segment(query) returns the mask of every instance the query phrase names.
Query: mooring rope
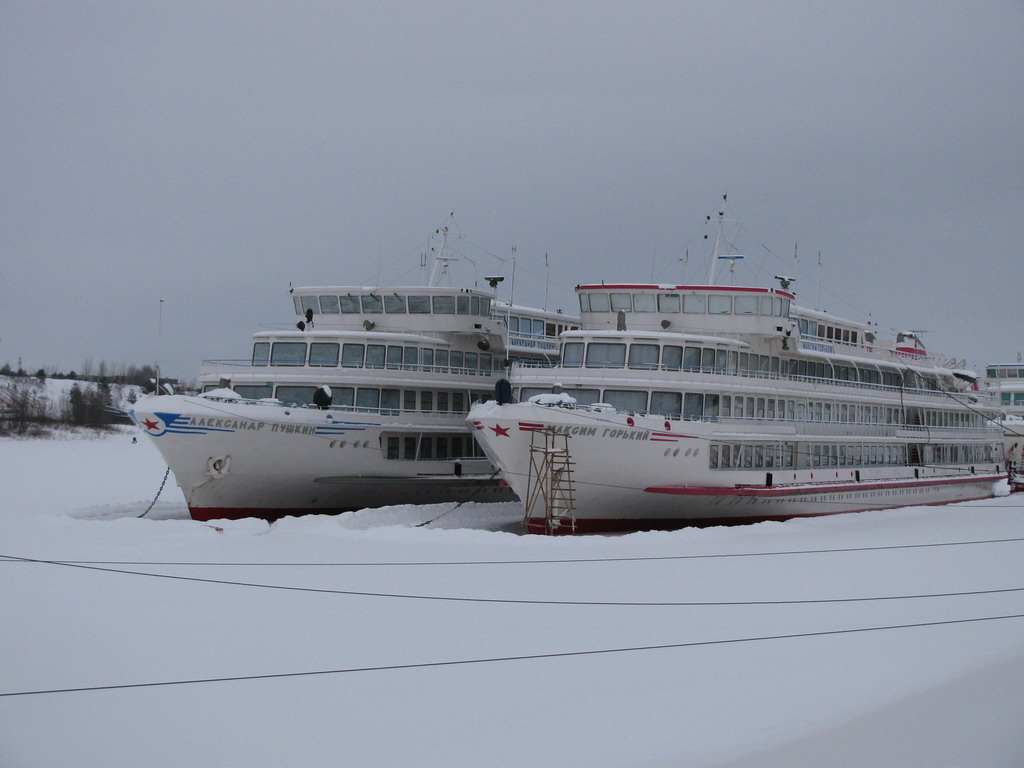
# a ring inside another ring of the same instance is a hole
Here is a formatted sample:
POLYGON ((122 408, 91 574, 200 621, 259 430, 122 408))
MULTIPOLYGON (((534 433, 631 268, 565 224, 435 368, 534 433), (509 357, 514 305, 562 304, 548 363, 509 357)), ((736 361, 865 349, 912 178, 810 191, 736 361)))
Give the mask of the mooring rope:
POLYGON ((144 512, 137 516, 137 518, 141 518, 148 514, 155 505, 165 485, 170 473, 170 467, 168 466, 163 479, 156 495, 144 512))

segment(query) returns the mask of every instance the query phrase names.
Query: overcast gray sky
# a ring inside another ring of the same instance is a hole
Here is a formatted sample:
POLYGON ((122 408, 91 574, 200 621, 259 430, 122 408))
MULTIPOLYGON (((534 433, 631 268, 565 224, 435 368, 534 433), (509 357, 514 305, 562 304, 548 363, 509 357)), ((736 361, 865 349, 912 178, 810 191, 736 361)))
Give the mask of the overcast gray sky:
POLYGON ((799 302, 817 305, 817 252, 822 251, 821 307, 880 327, 923 329, 930 349, 967 358, 972 366, 1015 359, 1024 346, 1024 1, 959 2, 447 2, 66 2, 7 0, 0 5, 0 363, 80 369, 84 362, 162 362, 166 374, 192 379, 204 358, 245 357, 258 324, 292 321, 288 285, 418 282, 418 257, 429 235, 453 210, 465 263, 460 282, 507 270, 513 244, 517 252, 516 303, 544 301, 544 253, 550 257, 549 306, 574 309, 573 286, 583 281, 702 282, 707 249, 700 222, 727 198, 746 279, 768 284, 779 271, 796 272, 799 302))

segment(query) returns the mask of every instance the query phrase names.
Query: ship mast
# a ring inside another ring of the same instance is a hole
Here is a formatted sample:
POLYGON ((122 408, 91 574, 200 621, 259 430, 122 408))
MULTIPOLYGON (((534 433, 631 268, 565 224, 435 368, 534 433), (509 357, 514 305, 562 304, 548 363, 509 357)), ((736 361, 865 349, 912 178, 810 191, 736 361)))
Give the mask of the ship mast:
MULTIPOLYGON (((716 266, 720 256, 720 249, 724 226, 724 211, 718 211, 718 225, 713 252, 709 269, 707 281, 707 285, 715 285, 715 278, 716 266)), ((709 215, 708 220, 711 220, 709 215)))
POLYGON ((446 225, 438 230, 435 234, 441 234, 442 240, 440 247, 431 249, 434 253, 434 260, 428 282, 428 287, 436 287, 441 277, 448 273, 448 264, 458 259, 452 256, 447 255, 447 243, 449 230, 446 225))

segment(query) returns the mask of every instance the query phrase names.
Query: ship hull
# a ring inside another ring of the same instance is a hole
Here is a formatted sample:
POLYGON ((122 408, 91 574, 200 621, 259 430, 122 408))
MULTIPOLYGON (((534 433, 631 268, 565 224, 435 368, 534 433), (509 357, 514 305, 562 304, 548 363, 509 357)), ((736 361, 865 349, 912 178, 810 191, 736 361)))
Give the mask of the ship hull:
MULTIPOLYGON (((998 464, 928 467, 894 466, 710 470, 707 445, 714 439, 738 434, 728 422, 685 421, 528 403, 498 405, 494 401, 473 407, 468 418, 484 450, 501 469, 504 478, 527 504, 526 530, 537 533, 604 532, 736 524, 827 515, 914 505, 943 504, 992 497, 995 484, 1006 477, 998 464), (571 511, 547 512, 544 501, 545 453, 552 455, 564 451, 562 488, 546 489, 547 496, 571 497, 571 511)), ((789 428, 764 425, 742 437, 798 439, 789 428)))
POLYGON ((334 514, 359 509, 394 505, 472 501, 491 502, 515 500, 514 492, 500 479, 487 459, 474 457, 424 461, 387 458, 388 436, 467 434, 459 415, 384 413, 294 407, 183 396, 161 396, 142 399, 131 413, 135 421, 152 439, 172 471, 194 520, 253 518, 272 520, 291 515, 334 514))

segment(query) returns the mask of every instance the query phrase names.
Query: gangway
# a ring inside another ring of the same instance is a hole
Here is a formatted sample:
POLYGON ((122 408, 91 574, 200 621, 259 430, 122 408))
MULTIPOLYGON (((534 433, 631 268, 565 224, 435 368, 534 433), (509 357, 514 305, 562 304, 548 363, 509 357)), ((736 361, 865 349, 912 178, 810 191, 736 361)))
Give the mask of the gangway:
POLYGON ((550 429, 536 429, 531 436, 529 473, 525 509, 524 524, 529 530, 531 521, 543 519, 545 532, 549 535, 576 531, 575 498, 572 471, 574 465, 568 446, 569 436, 550 429), (568 525, 568 531, 559 530, 568 525))

